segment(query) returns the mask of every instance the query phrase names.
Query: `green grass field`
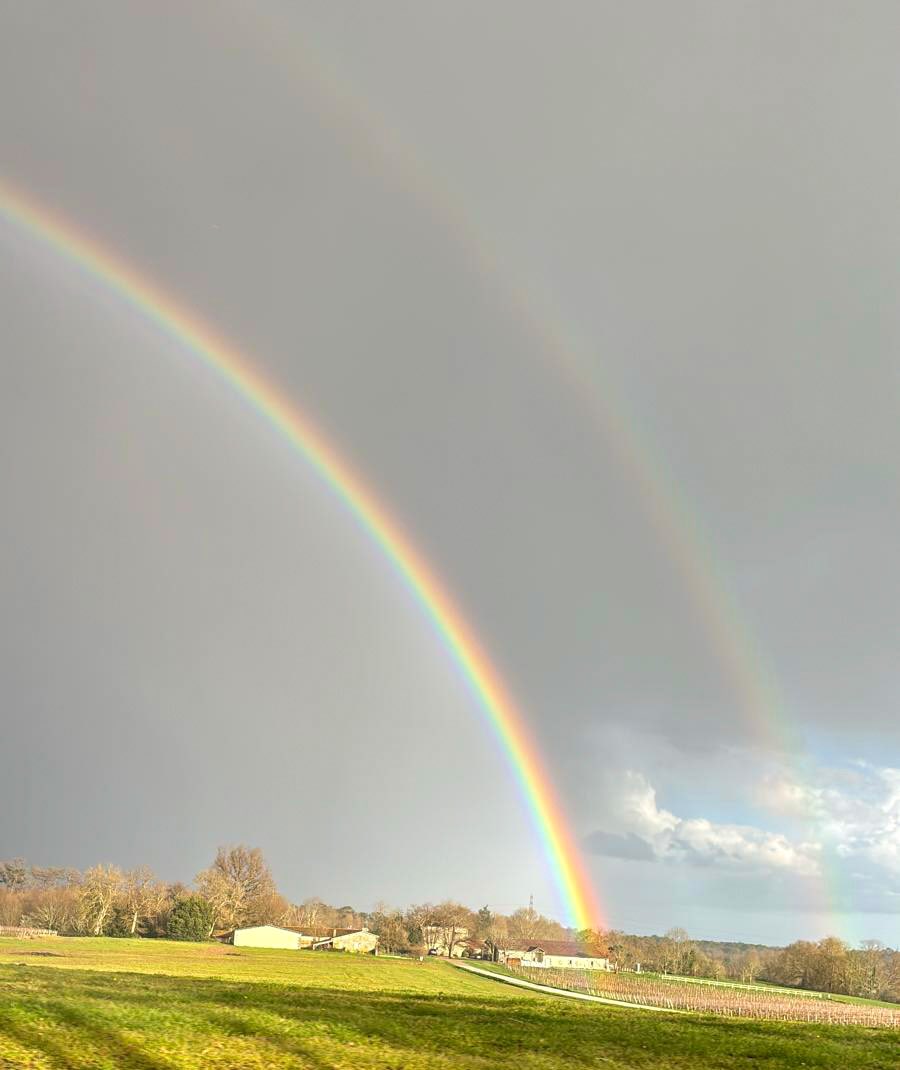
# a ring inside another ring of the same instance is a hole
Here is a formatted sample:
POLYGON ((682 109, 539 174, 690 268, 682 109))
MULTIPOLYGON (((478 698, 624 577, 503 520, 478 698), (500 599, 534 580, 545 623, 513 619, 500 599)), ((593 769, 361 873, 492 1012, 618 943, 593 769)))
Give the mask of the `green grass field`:
POLYGON ((57 1068, 287 1068, 525 1068, 531 1070, 569 1067, 636 1068, 882 1068, 896 1070, 900 1061, 900 1037, 896 1031, 733 1020, 689 1015, 668 1015, 590 1005, 525 992, 460 971, 441 961, 416 962, 313 952, 260 951, 223 946, 146 941, 64 938, 42 941, 0 940, 0 1067, 57 1068))

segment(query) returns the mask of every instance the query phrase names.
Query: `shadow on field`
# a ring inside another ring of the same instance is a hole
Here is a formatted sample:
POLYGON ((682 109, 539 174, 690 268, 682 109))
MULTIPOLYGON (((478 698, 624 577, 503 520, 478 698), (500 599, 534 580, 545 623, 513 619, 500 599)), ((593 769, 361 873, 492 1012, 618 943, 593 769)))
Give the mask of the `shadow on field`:
MULTIPOLYGON (((71 1039, 61 1040, 60 1027, 67 1027, 66 1037, 84 1037, 92 1049, 105 1054, 115 1065, 140 1070, 169 1070, 171 1063, 154 1058, 143 1043, 125 1040, 121 1031, 106 1027, 86 1013, 58 1000, 41 1001, 41 1017, 39 1021, 25 1022, 9 1021, 0 1008, 0 1036, 5 1034, 17 1041, 23 1047, 43 1054, 60 1067, 72 1067, 77 1050, 71 1039)), ((8 1065, 0 1059, 0 1066, 8 1065)))
POLYGON ((352 1048, 358 1047, 360 1065, 388 1067, 429 1062, 474 1067, 546 1066, 722 1068, 748 1067, 897 1068, 898 1035, 859 1028, 811 1028, 792 1024, 693 1017, 670 1018, 611 1008, 584 1007, 541 997, 493 998, 488 986, 484 996, 361 991, 170 976, 66 970, 36 965, 0 968, 0 1033, 43 1055, 56 1067, 92 1067, 91 1053, 106 1057, 103 1065, 144 1070, 168 1070, 185 1064, 179 1055, 193 1060, 216 1048, 218 1065, 241 1065, 222 1061, 222 1053, 249 1041, 265 1065, 294 1066, 322 1070, 353 1061, 352 1048))

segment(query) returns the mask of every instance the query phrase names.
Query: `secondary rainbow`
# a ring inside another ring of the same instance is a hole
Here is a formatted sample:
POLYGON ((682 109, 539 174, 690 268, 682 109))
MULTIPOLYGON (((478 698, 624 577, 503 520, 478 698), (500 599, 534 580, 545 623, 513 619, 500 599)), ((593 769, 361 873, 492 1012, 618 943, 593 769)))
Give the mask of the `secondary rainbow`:
MULTIPOLYGON (((603 364, 597 340, 578 328, 577 318, 547 282, 525 270, 526 257, 509 254, 492 238, 460 190, 373 105, 373 97, 353 82, 350 73, 320 48, 312 47, 285 22, 265 37, 266 56, 299 82, 330 130, 342 135, 343 146, 362 166, 399 186, 422 208, 485 291, 531 339, 554 371, 561 372, 581 405, 585 405, 658 540, 682 581, 710 647, 732 688, 761 748, 781 756, 800 783, 807 783, 805 744, 776 669, 715 553, 714 544, 650 428, 603 364)), ((843 886, 842 869, 823 861, 820 890, 823 912, 836 915, 850 898, 843 886)), ((266 24, 255 18, 241 21, 242 39, 266 24)))
MULTIPOLYGON (((341 134, 344 148, 366 168, 394 182, 424 208, 446 241, 488 293, 536 345, 555 372, 560 370, 600 431, 650 525, 678 571, 717 658, 731 680, 761 744, 783 753, 799 749, 799 741, 775 672, 729 586, 697 516, 659 446, 653 440, 647 422, 631 411, 623 392, 605 371, 596 344, 577 329, 575 318, 550 288, 524 270, 524 257, 505 254, 442 173, 375 108, 371 98, 320 48, 314 48, 281 20, 265 37, 266 56, 299 83, 330 130, 341 134)), ((239 22, 241 39, 267 25, 254 15, 239 22)))
POLYGON ((154 283, 76 227, 5 182, 0 182, 0 216, 93 276, 213 370, 254 407, 313 468, 350 511, 383 552, 417 600, 464 675, 498 741, 505 752, 543 848, 570 924, 580 929, 602 927, 603 916, 567 820, 525 722, 508 689, 445 587, 397 522, 337 450, 296 404, 260 375, 246 357, 154 283))

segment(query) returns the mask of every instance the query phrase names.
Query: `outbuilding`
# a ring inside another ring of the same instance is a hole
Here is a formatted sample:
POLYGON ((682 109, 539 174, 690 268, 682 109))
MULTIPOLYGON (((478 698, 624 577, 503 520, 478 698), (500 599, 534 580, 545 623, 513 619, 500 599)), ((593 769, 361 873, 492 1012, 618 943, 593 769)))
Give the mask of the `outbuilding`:
POLYGON ((292 929, 269 924, 234 929, 230 942, 237 946, 241 946, 261 948, 298 949, 303 946, 301 934, 292 929))
POLYGON ((300 949, 337 950, 360 953, 377 953, 378 936, 365 928, 359 929, 337 928, 303 929, 295 927, 264 924, 239 928, 218 937, 222 941, 237 946, 296 950, 300 949))
POLYGON ((485 957, 512 966, 522 966, 548 968, 600 970, 609 970, 610 965, 607 957, 591 955, 579 942, 553 939, 536 942, 508 943, 504 946, 494 945, 487 941, 485 957))
POLYGON ((313 942, 311 946, 317 950, 326 950, 345 951, 355 953, 377 953, 377 946, 380 938, 366 928, 360 929, 333 929, 331 933, 320 937, 313 942))

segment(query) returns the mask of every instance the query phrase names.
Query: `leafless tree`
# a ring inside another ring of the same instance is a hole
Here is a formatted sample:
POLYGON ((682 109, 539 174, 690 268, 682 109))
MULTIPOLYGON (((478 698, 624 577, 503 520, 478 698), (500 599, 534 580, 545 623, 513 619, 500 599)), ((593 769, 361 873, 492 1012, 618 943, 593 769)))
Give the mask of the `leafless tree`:
POLYGON ((440 939, 434 905, 429 903, 410 906, 406 911, 405 920, 411 946, 421 946, 425 951, 436 950, 440 939))
POLYGON ((157 881, 149 867, 140 866, 125 873, 122 880, 120 899, 121 906, 128 917, 129 930, 132 936, 137 933, 139 924, 142 920, 149 920, 159 914, 164 905, 166 897, 166 887, 157 881))
POLYGON ((80 876, 78 871, 69 867, 55 866, 41 867, 33 865, 30 869, 30 882, 33 887, 43 889, 61 887, 69 887, 79 882, 80 876))
POLYGON ((379 948, 388 953, 395 953, 406 949, 409 945, 408 934, 403 913, 398 909, 389 907, 383 903, 379 903, 367 919, 368 927, 379 936, 379 948))
POLYGON ((566 932, 560 924, 545 917, 536 911, 532 906, 517 909, 508 917, 508 929, 510 939, 515 942, 529 943, 542 939, 557 939, 565 937, 566 932))
POLYGON ((20 891, 28 884, 29 870, 24 858, 15 858, 7 861, 0 862, 0 883, 12 891, 20 891))
POLYGON ((27 912, 21 918, 21 924, 63 932, 69 932, 76 928, 78 924, 80 896, 77 888, 53 886, 48 888, 37 889, 29 898, 27 912))
POLYGON ((449 900, 441 903, 434 909, 433 923, 438 930, 438 937, 440 948, 444 954, 453 957, 457 947, 475 928, 475 916, 470 909, 461 904, 449 900))
POLYGON ((88 869, 84 874, 79 890, 79 927, 81 931, 97 936, 102 935, 112 912, 114 904, 121 894, 122 884, 122 873, 117 867, 100 865, 88 869))
POLYGON ((311 898, 306 900, 297 907, 298 924, 302 927, 313 929, 326 924, 326 911, 331 911, 322 900, 317 898, 311 898))
POLYGON ((215 907, 217 924, 230 929, 256 921, 265 915, 267 906, 277 893, 272 875, 260 849, 238 845, 231 847, 219 847, 213 865, 196 876, 196 884, 199 891, 215 907))

